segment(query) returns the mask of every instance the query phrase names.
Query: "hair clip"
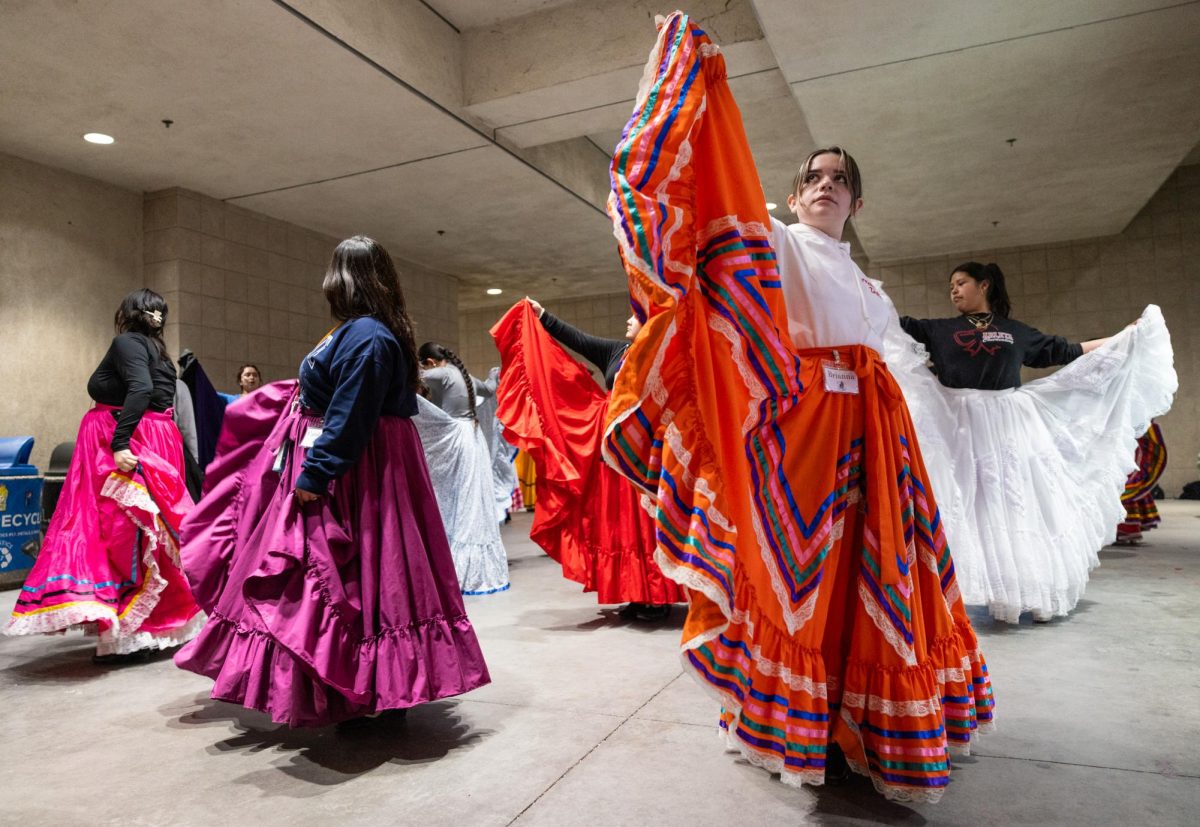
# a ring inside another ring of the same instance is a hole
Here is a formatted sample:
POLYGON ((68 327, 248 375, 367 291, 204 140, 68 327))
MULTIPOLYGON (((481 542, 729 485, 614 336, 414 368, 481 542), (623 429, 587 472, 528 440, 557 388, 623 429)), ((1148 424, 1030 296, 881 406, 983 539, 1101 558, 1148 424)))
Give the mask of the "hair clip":
POLYGON ((163 323, 163 313, 159 310, 152 311, 142 311, 152 322, 155 328, 161 327, 163 323))

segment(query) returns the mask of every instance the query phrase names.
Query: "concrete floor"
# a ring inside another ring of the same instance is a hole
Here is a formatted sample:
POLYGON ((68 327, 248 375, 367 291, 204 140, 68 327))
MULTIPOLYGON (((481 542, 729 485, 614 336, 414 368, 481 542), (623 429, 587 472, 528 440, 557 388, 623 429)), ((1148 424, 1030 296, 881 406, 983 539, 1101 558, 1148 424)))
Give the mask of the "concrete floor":
MULTIPOLYGON (((716 709, 680 669, 675 651, 682 612, 664 627, 625 623, 561 578, 557 566, 527 541, 528 514, 506 529, 514 587, 508 593, 467 599, 495 682, 474 694, 412 710, 407 721, 353 734, 280 729, 259 714, 209 700, 207 680, 176 669, 166 656, 147 665, 115 669, 92 666, 90 642, 81 637, 0 639, 0 822, 146 825, 287 824, 471 825, 970 824, 1194 824, 1200 822, 1200 675, 1196 667, 1200 573, 1200 503, 1162 502, 1163 524, 1140 548, 1108 548, 1079 609, 1068 619, 1044 625, 999 626, 973 615, 992 670, 1000 731, 982 740, 972 757, 956 761, 953 783, 940 805, 911 807, 888 803, 862 779, 840 788, 795 790, 722 751, 714 733, 716 709)), ((6 617, 16 597, 0 592, 0 609, 6 617)))

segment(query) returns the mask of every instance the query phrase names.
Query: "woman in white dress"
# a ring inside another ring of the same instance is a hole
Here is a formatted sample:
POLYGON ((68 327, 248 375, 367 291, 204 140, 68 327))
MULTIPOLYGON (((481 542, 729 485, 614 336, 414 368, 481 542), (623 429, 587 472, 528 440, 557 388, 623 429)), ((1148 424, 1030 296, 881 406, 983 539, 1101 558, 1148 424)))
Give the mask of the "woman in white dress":
POLYGON ((476 396, 494 396, 495 380, 484 382, 472 378, 459 357, 451 350, 433 342, 426 342, 418 349, 422 380, 428 389, 429 399, 418 398, 418 414, 414 420, 420 434, 439 508, 449 540, 460 587, 464 595, 489 594, 506 590, 510 585, 506 552, 500 534, 495 508, 492 457, 476 408, 476 396))
POLYGON ((1158 307, 1149 305, 1138 321, 1114 337, 1077 343, 1041 332, 1010 317, 1011 309, 1002 271, 997 265, 966 262, 952 270, 949 294, 959 316, 937 319, 900 318, 900 328, 919 344, 894 330, 888 357, 912 410, 945 521, 965 603, 987 606, 995 619, 1013 623, 1027 610, 1039 622, 1068 614, 1082 597, 1091 569, 1099 565, 1098 550, 1110 541, 1124 514, 1121 498, 1128 473, 1135 468, 1136 441, 1154 416, 1167 412, 1177 385, 1169 336, 1158 307), (1053 375, 1021 385, 1021 365, 1032 367, 1067 366, 1053 375))

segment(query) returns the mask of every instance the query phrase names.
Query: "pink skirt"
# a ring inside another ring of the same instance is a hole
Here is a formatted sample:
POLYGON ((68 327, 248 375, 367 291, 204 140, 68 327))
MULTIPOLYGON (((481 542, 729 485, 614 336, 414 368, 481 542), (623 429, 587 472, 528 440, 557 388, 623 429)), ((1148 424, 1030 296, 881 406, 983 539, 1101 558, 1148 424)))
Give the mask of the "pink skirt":
POLYGON ((19 595, 6 634, 58 633, 74 627, 99 635, 98 653, 117 654, 176 646, 194 637, 204 620, 180 566, 178 538, 181 521, 193 506, 184 481, 182 439, 168 412, 146 412, 135 430, 129 447, 141 464, 132 475, 117 470, 110 445, 116 427, 115 408, 98 404, 83 417, 63 490, 40 553, 19 595))
POLYGON ((300 445, 307 430, 321 421, 298 408, 295 381, 270 384, 228 409, 215 461, 208 467, 205 494, 183 526, 183 558, 197 598, 211 618, 199 636, 176 655, 176 665, 214 679, 212 697, 267 712, 274 721, 293 726, 319 726, 388 709, 405 708, 470 691, 491 681, 462 597, 416 428, 408 418, 384 416, 355 467, 332 485, 332 493, 302 507, 292 493, 307 450, 300 445))

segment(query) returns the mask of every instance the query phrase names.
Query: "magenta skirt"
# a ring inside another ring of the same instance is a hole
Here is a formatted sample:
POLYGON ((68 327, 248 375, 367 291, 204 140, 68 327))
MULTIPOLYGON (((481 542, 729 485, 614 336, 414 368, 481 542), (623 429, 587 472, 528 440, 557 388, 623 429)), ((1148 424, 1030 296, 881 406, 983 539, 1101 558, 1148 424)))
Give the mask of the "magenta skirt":
POLYGON ((17 600, 5 634, 58 633, 74 627, 98 635, 99 654, 120 654, 179 645, 194 636, 204 621, 180 566, 178 538, 181 521, 193 505, 184 482, 182 441, 169 413, 146 412, 132 435, 130 449, 139 459, 139 468, 131 475, 116 469, 110 445, 116 426, 113 407, 99 404, 83 416, 68 473, 41 550, 17 600))
POLYGON ((194 593, 210 617, 201 634, 174 657, 177 665, 215 680, 212 697, 263 711, 279 724, 316 727, 388 709, 405 708, 470 691, 491 681, 482 653, 460 596, 454 567, 415 426, 408 418, 382 417, 366 450, 352 470, 334 483, 331 494, 302 507, 292 493, 306 452, 300 445, 308 427, 320 421, 299 409, 296 381, 269 384, 227 410, 215 461, 208 467, 204 496, 183 524, 183 559, 194 593))

